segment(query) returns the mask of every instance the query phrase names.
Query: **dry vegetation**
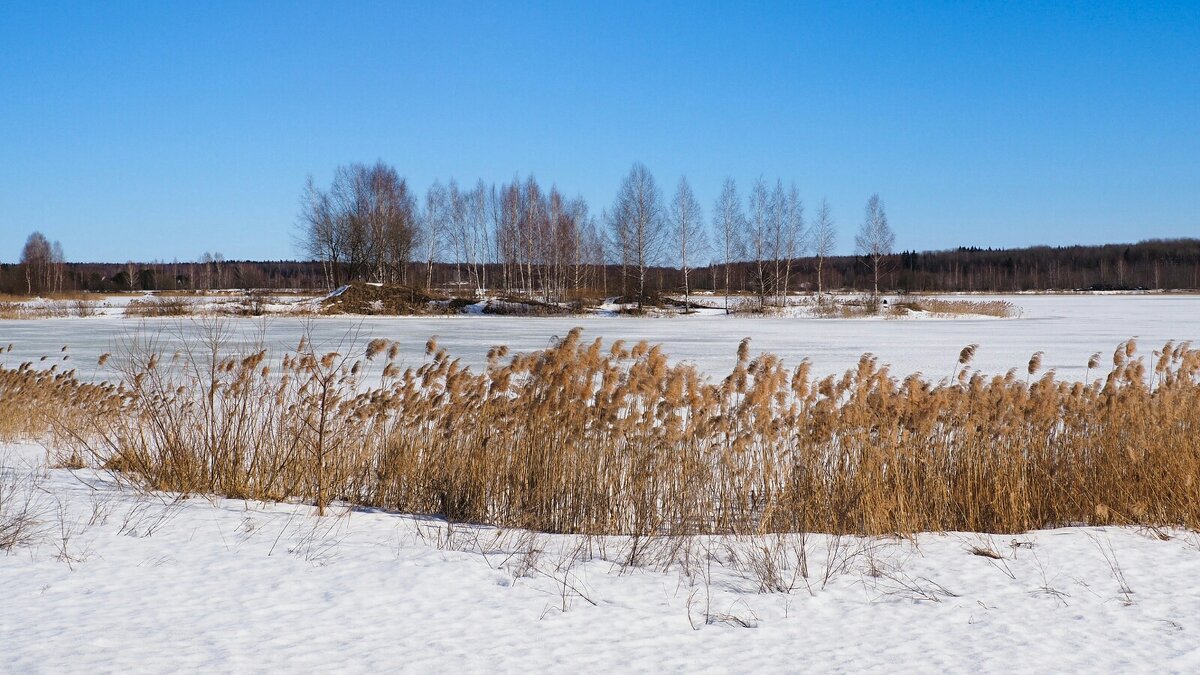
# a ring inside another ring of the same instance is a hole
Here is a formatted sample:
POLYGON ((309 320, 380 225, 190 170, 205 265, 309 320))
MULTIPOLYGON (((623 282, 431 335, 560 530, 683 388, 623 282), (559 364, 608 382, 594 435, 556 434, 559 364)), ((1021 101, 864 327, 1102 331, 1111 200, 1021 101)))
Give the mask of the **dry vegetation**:
POLYGON ((328 298, 322 304, 322 311, 326 314, 389 315, 431 314, 441 311, 436 302, 447 298, 434 296, 413 287, 405 286, 385 286, 362 283, 352 283, 338 294, 328 298))
POLYGON ((904 298, 891 305, 892 313, 905 311, 922 312, 944 316, 969 315, 978 315, 1005 318, 1020 316, 1020 309, 1012 303, 1004 300, 951 300, 936 298, 904 298))
POLYGON ((922 313, 943 317, 972 316, 986 316, 1002 318, 1018 317, 1021 313, 1020 308, 1006 300, 953 300, 907 296, 902 296, 889 304, 880 298, 869 295, 858 297, 819 296, 805 300, 801 305, 809 308, 813 315, 826 318, 853 318, 882 315, 891 318, 901 318, 914 313, 922 313))
POLYGON ((520 316, 557 316, 573 314, 582 311, 583 301, 572 302, 569 307, 516 296, 507 296, 488 300, 482 309, 482 313, 497 315, 520 316))
POLYGON ((131 301, 125 306, 124 315, 129 317, 144 318, 176 317, 183 316, 193 313, 194 307, 191 301, 180 295, 155 295, 131 301))
POLYGON ((98 314, 102 303, 93 300, 81 299, 64 300, 52 300, 35 303, 0 301, 0 319, 32 319, 78 317, 90 317, 98 314))
MULTIPOLYGON (((277 359, 262 351, 232 355, 220 322, 209 322, 206 340, 191 342, 183 353, 165 354, 138 337, 111 362, 122 374, 119 388, 79 384, 72 375, 32 369, 0 370, 0 420, 35 419, 55 430, 58 445, 92 458, 142 487, 184 493, 214 493, 243 498, 312 500, 322 509, 337 501, 540 531, 637 535, 722 533, 809 532, 869 534, 948 530, 1006 532, 1079 524, 1200 525, 1200 353, 1181 343, 1140 357, 1132 340, 1116 349, 1108 372, 1086 382, 1058 382, 1035 356, 1026 367, 995 378, 971 371, 974 347, 963 349, 954 378, 935 384, 913 375, 897 380, 868 355, 841 377, 812 378, 807 361, 790 370, 770 353, 751 358, 748 342, 740 345, 736 369, 722 380, 710 381, 687 364, 672 365, 658 347, 583 341, 578 329, 547 351, 512 356, 496 347, 484 372, 471 372, 431 341, 421 366, 402 369, 398 344, 375 339, 363 353, 346 345, 320 350, 307 340, 277 359), (365 372, 383 365, 379 381, 367 386, 365 372)), ((30 433, 29 426, 9 424, 1 433, 30 433)))

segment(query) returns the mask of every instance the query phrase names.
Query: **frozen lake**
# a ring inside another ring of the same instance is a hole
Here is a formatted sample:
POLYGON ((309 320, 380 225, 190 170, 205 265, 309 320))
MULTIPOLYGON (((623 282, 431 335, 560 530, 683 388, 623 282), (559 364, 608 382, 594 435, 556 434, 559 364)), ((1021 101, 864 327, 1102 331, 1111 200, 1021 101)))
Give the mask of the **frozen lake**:
MULTIPOLYGON (((971 296, 975 299, 1002 298, 1022 309, 1020 318, 826 319, 781 317, 699 316, 664 318, 579 317, 557 318, 483 316, 223 319, 246 347, 263 331, 272 351, 294 347, 307 329, 331 350, 344 344, 346 336, 356 336, 360 343, 375 337, 399 340, 406 364, 419 364, 423 359, 423 344, 431 336, 467 365, 480 367, 490 346, 502 344, 519 351, 542 349, 577 325, 588 339, 660 342, 672 359, 692 362, 712 377, 724 376, 733 365, 739 340, 750 336, 753 352, 772 351, 791 366, 809 357, 815 374, 839 373, 853 366, 863 353, 873 353, 899 377, 918 370, 935 381, 952 374, 960 348, 973 343, 980 344, 974 367, 994 374, 1024 366, 1035 351, 1045 351, 1044 368, 1054 368, 1061 379, 1082 379, 1089 356, 1101 351, 1106 370, 1110 355, 1120 342, 1136 336, 1141 353, 1148 354, 1168 340, 1200 342, 1200 296, 1184 295, 971 296)), ((159 333, 168 352, 182 339, 193 339, 197 329, 190 319, 131 319, 116 317, 0 320, 0 347, 15 344, 13 352, 0 356, 9 366, 44 356, 61 359, 61 346, 69 345, 72 358, 65 365, 78 368, 82 378, 105 377, 94 368, 98 355, 112 350, 131 333, 159 333)))

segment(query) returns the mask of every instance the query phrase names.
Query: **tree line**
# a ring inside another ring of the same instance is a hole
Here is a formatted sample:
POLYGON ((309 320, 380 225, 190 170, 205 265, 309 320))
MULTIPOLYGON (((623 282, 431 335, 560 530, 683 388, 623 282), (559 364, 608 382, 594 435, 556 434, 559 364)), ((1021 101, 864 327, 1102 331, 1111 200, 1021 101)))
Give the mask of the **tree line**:
POLYGON ((556 302, 616 297, 639 306, 660 300, 661 292, 680 293, 687 307, 695 291, 724 295, 750 292, 763 307, 781 303, 788 293, 835 290, 932 292, 1200 288, 1200 241, 1188 239, 1121 245, 898 252, 883 200, 876 194, 868 198, 854 236, 855 256, 835 255, 839 233, 831 206, 823 199, 809 213, 795 185, 759 177, 744 195, 729 177, 707 213, 683 176, 667 197, 651 172, 639 162, 620 180, 613 202, 596 213, 583 198, 543 185, 533 176, 499 184, 436 181, 421 194, 389 164, 338 166, 327 188, 309 178, 302 192, 295 245, 306 261, 232 261, 210 252, 190 262, 65 263, 62 246, 35 231, 26 242, 18 265, 0 265, 0 293, 42 294, 76 291, 204 290, 226 288, 315 289, 362 281, 437 289, 455 295, 507 295, 556 302))
MULTIPOLYGON (((881 291, 948 292, 1012 292, 1052 290, 1200 289, 1200 240, 1184 239, 1098 246, 1036 247, 1013 249, 964 248, 942 251, 902 251, 892 256, 892 266, 881 271, 881 291)), ((37 294, 54 293, 55 281, 62 292, 196 291, 220 289, 310 290, 323 288, 327 284, 322 263, 311 261, 270 261, 228 260, 215 253, 189 261, 102 263, 61 263, 48 285, 36 265, 0 264, 0 293, 14 295, 37 294)), ((863 257, 830 255, 821 259, 811 256, 793 259, 790 286, 794 292, 816 292, 819 276, 825 290, 871 292, 874 278, 863 257)), ((686 286, 694 293, 719 294, 727 287, 738 293, 756 293, 757 264, 742 262, 726 265, 710 262, 688 267, 686 286)), ((432 268, 433 287, 454 293, 469 287, 465 265, 437 261, 432 268)), ((685 273, 680 267, 654 267, 647 270, 647 284, 652 288, 682 294, 685 288, 685 273)), ((622 277, 619 264, 590 269, 585 289, 596 287, 597 298, 605 287, 618 294, 622 277)), ((488 280, 504 273, 499 263, 480 264, 478 274, 488 280)), ((425 278, 425 263, 412 263, 409 269, 409 277, 425 278)))
MULTIPOLYGON (((829 204, 823 200, 812 224, 806 222, 804 206, 795 185, 757 179, 744 204, 734 180, 727 178, 709 220, 684 176, 667 199, 650 170, 638 162, 620 182, 614 201, 597 216, 581 196, 568 197, 555 186, 546 189, 532 176, 497 185, 479 181, 465 189, 455 180, 433 182, 421 199, 393 167, 381 162, 338 167, 328 188, 318 187, 310 177, 301 200, 299 248, 307 257, 320 262, 327 288, 354 280, 433 287, 438 263, 454 265, 454 284, 472 292, 501 292, 554 302, 590 295, 616 295, 640 307, 662 289, 680 286, 687 304, 693 284, 707 274, 709 291, 722 279, 724 294, 752 289, 762 304, 780 303, 783 296, 798 289, 795 276, 801 259, 810 256, 817 261, 817 292, 823 292, 823 266, 836 247, 836 227, 829 204), (749 280, 741 268, 749 265, 749 280)), ((879 292, 880 275, 889 267, 894 239, 881 198, 872 195, 856 243, 873 274, 873 292, 879 292)))

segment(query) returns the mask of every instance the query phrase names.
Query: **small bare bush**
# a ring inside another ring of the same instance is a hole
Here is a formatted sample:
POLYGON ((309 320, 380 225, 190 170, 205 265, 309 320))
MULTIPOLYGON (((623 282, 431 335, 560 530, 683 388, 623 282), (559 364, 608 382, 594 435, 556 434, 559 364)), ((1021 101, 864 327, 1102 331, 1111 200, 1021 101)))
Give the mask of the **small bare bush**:
POLYGON ((99 314, 99 307, 98 303, 92 301, 81 299, 71 301, 70 305, 72 315, 79 317, 91 317, 99 314))
POLYGON ((38 488, 39 479, 33 474, 8 465, 8 462, 0 461, 0 551, 7 552, 19 547, 29 546, 39 540, 44 530, 44 519, 49 512, 38 488))

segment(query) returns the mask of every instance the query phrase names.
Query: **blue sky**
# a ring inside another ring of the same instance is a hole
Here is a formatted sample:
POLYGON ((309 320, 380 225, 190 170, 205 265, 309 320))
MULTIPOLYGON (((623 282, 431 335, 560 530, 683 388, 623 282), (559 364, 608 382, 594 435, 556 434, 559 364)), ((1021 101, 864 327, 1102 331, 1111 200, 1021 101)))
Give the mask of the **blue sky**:
POLYGON ((596 214, 610 203, 620 179, 634 161, 645 162, 668 192, 685 173, 708 211, 726 174, 746 189, 758 175, 795 181, 810 209, 827 196, 840 226, 840 249, 849 252, 868 195, 881 193, 901 249, 1089 243, 1200 235, 1200 4, 1190 3, 604 3, 148 3, 0 3, 0 260, 14 261, 27 234, 36 229, 62 242, 69 260, 189 260, 214 250, 230 258, 294 258, 293 235, 299 195, 307 174, 326 183, 337 164, 384 159, 422 190, 435 178, 498 181, 529 174, 588 200, 596 214))

